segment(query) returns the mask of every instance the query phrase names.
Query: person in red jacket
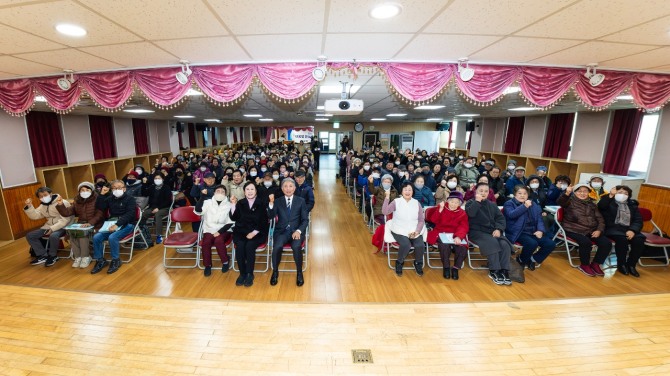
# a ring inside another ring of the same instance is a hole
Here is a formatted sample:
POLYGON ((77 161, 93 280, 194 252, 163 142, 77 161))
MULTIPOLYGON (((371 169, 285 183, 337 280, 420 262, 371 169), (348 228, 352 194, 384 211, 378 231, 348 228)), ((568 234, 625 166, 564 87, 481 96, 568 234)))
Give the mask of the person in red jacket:
POLYGON ((437 243, 443 265, 443 278, 450 279, 459 280, 458 270, 462 267, 467 253, 467 245, 466 236, 469 230, 468 217, 464 210, 460 207, 463 203, 463 196, 461 192, 456 191, 452 191, 445 202, 441 202, 435 210, 430 211, 425 220, 435 224, 435 228, 428 233, 427 238, 428 245, 437 243), (442 233, 452 234, 453 242, 449 241, 445 242, 438 236, 442 233), (450 262, 449 257, 452 250, 454 251, 455 255, 453 267, 450 268, 450 262))

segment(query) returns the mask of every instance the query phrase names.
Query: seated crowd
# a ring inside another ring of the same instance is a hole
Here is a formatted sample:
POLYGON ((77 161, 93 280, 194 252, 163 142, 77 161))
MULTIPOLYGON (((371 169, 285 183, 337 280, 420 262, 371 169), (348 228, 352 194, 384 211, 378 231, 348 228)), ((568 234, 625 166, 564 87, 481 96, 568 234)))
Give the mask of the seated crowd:
POLYGON ((202 231, 201 245, 205 276, 211 276, 213 246, 222 260, 222 273, 228 272, 230 266, 227 246, 233 241, 240 273, 235 285, 252 286, 257 247, 268 241, 270 219, 277 219, 272 252, 272 284, 276 285, 281 252, 286 243, 293 251, 297 268, 297 286, 304 284, 302 272, 302 249, 308 227, 309 213, 314 207, 313 177, 315 166, 311 149, 319 144, 315 141, 311 143, 275 143, 217 150, 196 154, 192 152, 169 159, 164 157, 149 168, 139 164, 118 180, 109 181, 103 174, 96 174, 93 182, 81 182, 78 187, 78 194, 69 202, 47 187, 40 187, 35 194, 41 203, 35 207, 31 198, 24 201, 24 213, 33 220, 47 219, 42 227, 27 234, 26 238, 31 247, 32 265, 52 266, 58 261, 57 252, 62 238, 67 235, 71 244, 74 268, 86 268, 95 261, 91 274, 98 274, 108 265, 107 273, 112 274, 121 267, 120 242, 132 233, 138 221, 145 249, 163 241, 163 222, 173 208, 191 205, 202 220, 191 224, 194 232, 202 231), (105 240, 109 245, 111 260, 104 259, 105 240), (154 234, 149 233, 148 222, 153 219, 154 234))
POLYGON ((569 176, 561 175, 550 181, 546 166, 539 166, 534 173, 527 176, 526 169, 514 160, 509 160, 504 171, 493 160, 488 158, 478 162, 477 158, 449 153, 442 154, 416 150, 384 150, 378 145, 352 151, 346 143, 338 155, 342 184, 352 186, 367 215, 373 214, 375 223, 388 226, 398 248, 398 256, 395 266, 396 273, 401 276, 405 259, 412 249, 415 255, 414 267, 417 274, 423 276, 423 256, 426 245, 437 247, 442 261, 444 279, 459 279, 458 271, 464 264, 469 240, 486 258, 490 278, 498 285, 510 285, 510 259, 515 247, 522 250, 514 260, 520 267, 535 271, 556 247, 554 237, 557 227, 552 210, 544 210, 551 206, 563 208, 563 227, 569 239, 577 244, 580 260, 579 270, 589 276, 604 276, 601 266, 615 245, 618 272, 639 277, 636 265, 644 248, 645 236, 641 233, 642 221, 637 201, 631 198, 632 192, 628 186, 615 186, 609 193, 603 190, 604 178, 594 175, 587 184, 573 184, 569 176), (455 253, 453 265, 448 259, 451 252, 455 253), (594 244, 598 249, 591 259, 594 244))

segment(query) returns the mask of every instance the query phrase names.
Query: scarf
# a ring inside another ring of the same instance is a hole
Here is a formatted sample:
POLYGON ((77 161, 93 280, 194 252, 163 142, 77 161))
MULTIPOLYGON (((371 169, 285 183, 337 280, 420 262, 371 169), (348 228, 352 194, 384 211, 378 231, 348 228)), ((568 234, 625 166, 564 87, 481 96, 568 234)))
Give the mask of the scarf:
POLYGON ((627 203, 628 202, 621 203, 617 202, 618 206, 617 215, 616 214, 615 224, 622 225, 626 227, 630 226, 631 215, 629 207, 627 203))

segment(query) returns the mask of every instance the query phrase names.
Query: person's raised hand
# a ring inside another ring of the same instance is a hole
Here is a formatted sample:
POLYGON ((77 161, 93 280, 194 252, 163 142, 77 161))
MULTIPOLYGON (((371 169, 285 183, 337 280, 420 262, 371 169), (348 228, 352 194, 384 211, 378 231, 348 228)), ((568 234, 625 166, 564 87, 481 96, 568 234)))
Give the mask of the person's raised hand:
POLYGON ((524 206, 527 208, 530 208, 528 207, 532 206, 532 202, 531 200, 527 200, 524 202, 524 206))
POLYGON ((613 187, 610 191, 609 196, 610 198, 614 198, 617 192, 616 187, 613 187))
POLYGON ((568 196, 572 194, 573 190, 573 185, 570 185, 566 188, 565 195, 569 195, 568 196))
POLYGON ((103 186, 100 191, 101 195, 106 195, 110 190, 111 189, 107 186, 103 186))
POLYGON ((229 180, 227 175, 224 175, 222 179, 222 180, 227 182, 229 180))
POLYGON ((439 207, 439 211, 442 212, 445 206, 445 201, 441 201, 438 205, 439 207))
POLYGON ((28 206, 32 205, 32 200, 33 199, 29 198, 25 200, 24 203, 27 207, 28 206))
POLYGON ((57 194, 56 201, 57 205, 61 205, 63 204, 63 200, 61 196, 59 195, 61 194, 57 194))
POLYGON ((238 201, 237 197, 233 195, 231 195, 230 200, 230 201, 232 205, 236 205, 236 204, 238 201))
POLYGON ((208 193, 207 189, 205 188, 206 189, 202 189, 201 192, 203 195, 207 195, 208 193))
POLYGON ((374 180, 373 176, 371 174, 368 178, 368 181, 372 183, 374 180))
POLYGON ((146 184, 148 180, 147 177, 144 177, 142 180, 143 183, 146 184))
POLYGON ((199 185, 201 180, 199 177, 196 177, 194 182, 195 182, 196 185, 199 185))

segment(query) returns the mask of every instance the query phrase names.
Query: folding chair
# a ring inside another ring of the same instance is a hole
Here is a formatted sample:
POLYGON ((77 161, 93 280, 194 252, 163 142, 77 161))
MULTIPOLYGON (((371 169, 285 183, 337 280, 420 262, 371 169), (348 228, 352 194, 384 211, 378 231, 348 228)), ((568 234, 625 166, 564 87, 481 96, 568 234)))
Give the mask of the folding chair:
MULTIPOLYGON (((387 254, 387 264, 390 269, 395 270, 394 262, 398 259, 399 245, 396 241, 388 243, 385 239, 382 246, 383 251, 387 254)), ((403 269, 410 270, 414 270, 414 261, 417 261, 414 250, 414 247, 411 247, 408 256, 405 260, 406 262, 409 261, 406 266, 403 266, 403 269), (413 256, 410 259, 409 256, 413 256)), ((385 225, 389 225, 391 220, 387 219, 385 225)), ((428 248, 424 247, 426 251, 424 254, 427 254, 427 249, 428 248)), ((426 260, 422 256, 422 262, 426 260)))
MULTIPOLYGON (((295 267, 291 268, 281 267, 281 265, 290 264, 295 264, 295 260, 293 258, 293 251, 291 247, 291 241, 283 245, 282 251, 280 259, 280 266, 278 271, 285 272, 296 272, 297 268, 295 267)), ((307 270, 308 260, 308 242, 310 234, 310 225, 308 225, 305 234, 305 238, 301 244, 301 250, 303 253, 303 261, 302 270, 303 272, 307 270)), ((269 238, 270 242, 269 247, 270 253, 273 248, 273 239, 274 227, 276 219, 271 222, 271 226, 269 238)))
MULTIPOLYGON (((57 249, 57 255, 58 257, 58 253, 68 252, 68 256, 64 258, 69 259, 74 259, 73 257, 73 253, 71 248, 68 250, 65 246, 65 242, 67 235, 67 231, 64 235, 59 238, 59 245, 57 249)), ((46 243, 45 248, 47 251, 49 250, 50 240, 49 236, 43 236, 41 239, 46 243)))
MULTIPOLYGON (((426 241, 425 245, 426 253, 426 263, 428 267, 433 268, 442 268, 442 265, 438 247, 437 246, 437 240, 434 244, 430 244, 426 241), (433 260, 433 263, 430 261, 433 260)), ((426 218, 435 210, 437 210, 437 207, 426 207, 424 213, 426 218)))
POLYGON ((662 248, 664 253, 663 256, 653 257, 655 256, 646 256, 640 257, 639 264, 644 267, 668 266, 670 264, 670 260, 668 252, 668 247, 670 247, 670 240, 661 236, 663 233, 659 226, 653 221, 651 210, 644 208, 639 208, 641 214, 644 222, 650 222, 654 229, 652 232, 641 232, 646 238, 645 245, 649 247, 662 248), (642 259, 658 259, 660 258, 664 258, 666 262, 651 264, 644 264, 642 259))
MULTIPOLYGON (((578 248, 578 244, 572 239, 567 236, 565 231, 561 224, 563 217, 563 208, 558 208, 554 217, 558 230, 554 236, 553 240, 562 242, 565 247, 568 260, 571 266, 574 268, 580 266, 572 260, 579 259, 579 255, 575 256, 572 255, 572 251, 578 248)), ((606 260, 607 269, 613 267, 608 257, 606 260)), ((597 248, 595 244, 596 243, 592 243, 592 252, 597 248)))
POLYGON ((374 205, 376 205, 376 196, 372 195, 370 197, 370 215, 368 219, 367 226, 372 234, 373 232, 374 234, 375 228, 381 224, 375 219, 374 205))
MULTIPOLYGON (((271 245, 270 235, 270 231, 268 231, 268 236, 265 242, 259 245, 256 249, 256 259, 254 271, 257 272, 264 272, 268 271, 270 267, 271 245), (261 269, 257 269, 256 266, 261 265, 264 267, 261 269)), ((232 250, 232 259, 231 264, 234 271, 240 271, 236 265, 236 249, 233 241, 232 250)))
MULTIPOLYGON (((204 231, 200 230, 198 236, 198 241, 197 246, 199 258, 198 256, 198 268, 203 269, 205 268, 202 257, 202 239, 204 235, 204 231)), ((234 249, 232 238, 232 228, 227 232, 230 233, 230 238, 226 241, 224 245, 227 253, 229 248, 234 249)), ((214 257, 218 258, 221 261, 214 246, 210 250, 212 257, 212 262, 214 257)), ((233 265, 234 259, 234 251, 231 251, 232 255, 232 261, 229 260, 229 264, 233 265)), ((223 263, 221 262, 221 266, 223 263)))
POLYGON ((200 226, 199 232, 184 232, 182 229, 182 224, 188 222, 198 222, 202 218, 194 212, 193 206, 175 208, 170 215, 163 245, 164 247, 163 264, 165 268, 194 268, 198 267, 199 261, 199 251, 198 244, 200 239, 203 226, 200 226), (168 256, 168 250, 173 250, 174 254, 168 256), (172 231, 172 223, 175 223, 175 227, 172 231))
MULTIPOLYGON (((148 240, 144 236, 139 225, 140 219, 141 219, 142 211, 139 206, 136 206, 136 210, 135 223, 133 231, 120 240, 120 252, 119 252, 122 263, 129 263, 132 259, 135 247, 136 239, 140 238, 148 248, 148 240), (127 257, 124 261, 123 255, 127 257)), ((103 244, 103 256, 105 251, 108 241, 104 241, 103 244)))
MULTIPOLYGON (((167 214, 160 219, 166 224, 166 226, 169 221, 170 214, 174 208, 176 195, 180 192, 176 191, 172 191, 172 200, 167 214)), ((148 218, 146 222, 146 226, 149 228, 154 228, 154 231, 156 225, 154 217, 153 216, 148 218)))

